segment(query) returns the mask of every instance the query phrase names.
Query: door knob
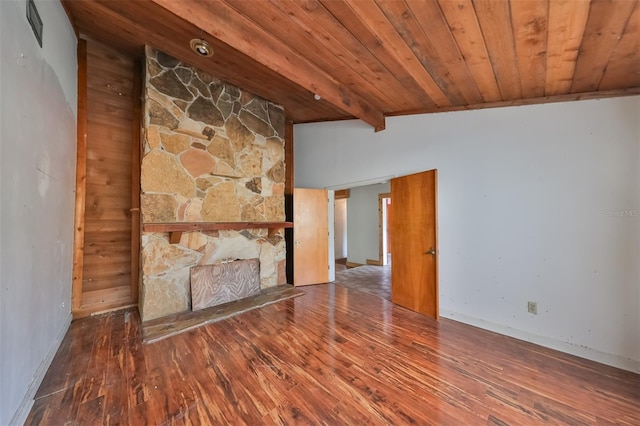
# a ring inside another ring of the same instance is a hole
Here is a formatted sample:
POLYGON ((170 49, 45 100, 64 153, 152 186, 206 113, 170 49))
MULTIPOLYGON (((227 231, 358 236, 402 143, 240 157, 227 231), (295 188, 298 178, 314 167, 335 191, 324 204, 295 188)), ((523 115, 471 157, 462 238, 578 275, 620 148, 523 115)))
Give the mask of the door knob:
POLYGON ((429 251, 425 252, 425 254, 428 254, 434 256, 436 255, 436 251, 432 246, 429 251))

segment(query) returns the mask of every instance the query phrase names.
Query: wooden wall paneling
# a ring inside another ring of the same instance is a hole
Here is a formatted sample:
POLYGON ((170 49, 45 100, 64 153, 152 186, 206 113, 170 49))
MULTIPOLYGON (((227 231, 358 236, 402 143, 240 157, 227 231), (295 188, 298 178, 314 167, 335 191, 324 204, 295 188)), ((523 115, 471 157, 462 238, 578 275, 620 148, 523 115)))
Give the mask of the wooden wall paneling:
MULTIPOLYGON (((361 19, 366 26, 376 34, 376 40, 382 41, 381 46, 389 51, 396 59, 409 73, 416 81, 424 94, 428 96, 439 106, 450 105, 451 101, 439 86, 432 76, 409 47, 380 8, 371 0, 348 3, 348 5, 355 13, 356 19, 361 19)), ((322 3, 326 5, 331 2, 326 1, 322 3)))
POLYGON ((480 27, 475 12, 472 0, 437 0, 440 8, 448 24, 459 50, 465 61, 469 70, 473 77, 484 102, 493 102, 502 100, 480 27))
POLYGON ((424 90, 404 65, 400 63, 394 55, 382 43, 375 30, 368 26, 364 21, 360 20, 356 12, 345 2, 338 2, 326 0, 319 0, 324 8, 363 46, 368 50, 373 57, 377 58, 380 62, 388 71, 392 75, 398 80, 405 89, 399 93, 407 93, 403 96, 409 97, 423 107, 437 107, 436 103, 424 90))
POLYGON ((135 302, 132 289, 131 232, 132 143, 134 67, 132 58, 92 41, 87 41, 87 157, 86 164, 87 188, 85 198, 85 246, 90 248, 84 251, 82 287, 82 305, 76 316, 87 315, 105 310, 128 306, 135 302))
POLYGON ((575 93, 592 91, 597 89, 604 74, 605 70, 632 13, 637 2, 625 0, 618 0, 613 2, 617 7, 610 9, 611 1, 605 1, 593 0, 591 4, 584 35, 582 40, 571 87, 571 92, 575 93))
POLYGON ((351 114, 339 110, 324 100, 317 102, 313 99, 313 93, 296 85, 269 69, 224 44, 208 38, 209 42, 213 43, 215 54, 212 58, 202 58, 189 51, 185 54, 185 47, 194 36, 200 36, 202 32, 194 26, 159 7, 154 7, 147 2, 108 2, 102 3, 91 0, 83 2, 62 1, 69 4, 81 24, 80 29, 84 34, 95 34, 111 46, 133 55, 142 53, 144 43, 153 46, 171 55, 230 83, 248 90, 258 95, 284 105, 293 103, 301 106, 290 113, 295 116, 297 122, 307 121, 320 114, 328 119, 353 118, 351 114), (229 70, 229 62, 233 69, 229 70))
POLYGON ((576 61, 589 14, 590 1, 558 0, 549 2, 547 51, 546 60, 546 73, 545 94, 549 96, 569 92, 575 69, 576 61))
MULTIPOLYGON (((376 0, 378 6, 427 72, 431 75, 434 81, 453 105, 465 104, 475 99, 475 102, 480 102, 481 98, 463 63, 452 63, 452 55, 458 47, 453 43, 454 52, 445 52, 445 38, 440 38, 443 34, 437 34, 433 28, 437 28, 439 17, 441 22, 441 14, 436 3, 410 2, 411 8, 404 2, 389 0, 376 0), (421 25, 420 20, 426 20, 427 30, 421 25), (468 96, 469 100, 465 100, 468 96)), ((445 32, 451 34, 445 25, 445 32)))
POLYGON ((143 66, 140 60, 135 60, 133 70, 132 107, 132 117, 131 166, 131 206, 130 210, 131 224, 131 250, 130 254, 131 270, 130 274, 131 280, 131 295, 132 301, 137 302, 139 293, 139 279, 141 236, 141 220, 140 201, 141 179, 141 153, 142 147, 141 142, 142 120, 142 101, 143 91, 142 86, 144 75, 143 66))
POLYGON ((74 316, 81 306, 82 302, 83 264, 84 259, 85 217, 86 182, 87 175, 86 171, 87 151, 87 46, 85 40, 79 39, 77 47, 78 77, 77 143, 76 179, 74 230, 73 274, 72 283, 72 304, 71 311, 74 316))
POLYGON ((521 98, 521 88, 515 48, 515 44, 511 22, 509 1, 496 1, 474 0, 473 2, 496 79, 503 100, 513 100, 521 98))
POLYGON ((297 54, 292 48, 279 42, 276 38, 222 2, 218 2, 214 4, 201 2, 191 3, 189 8, 185 8, 182 3, 169 0, 151 0, 155 3, 185 20, 190 21, 208 33, 238 50, 252 57, 263 65, 277 72, 298 85, 318 94, 337 107, 354 115, 372 126, 377 131, 385 129, 385 121, 382 112, 366 100, 356 95, 342 83, 329 74, 317 68, 306 58, 297 54), (255 47, 256 40, 260 40, 260 48, 255 47), (283 57, 289 58, 288 61, 281 61, 283 57))
POLYGON ((549 6, 546 1, 532 0, 511 1, 511 16, 514 35, 522 96, 529 98, 544 96, 545 90, 546 60, 548 21, 548 10, 549 6))
MULTIPOLYGON (((422 38, 430 39, 433 50, 430 54, 436 55, 437 61, 442 61, 446 68, 446 72, 450 74, 453 84, 458 87, 464 99, 466 104, 482 103, 483 99, 473 79, 456 43, 455 39, 437 2, 433 1, 425 2, 409 2, 406 3, 415 17, 416 24, 422 28, 422 38)), ((386 4, 390 0, 384 0, 386 4)))
MULTIPOLYGON (((407 88, 403 86, 393 73, 389 72, 385 65, 364 46, 324 7, 316 0, 312 0, 304 2, 296 2, 277 0, 271 0, 272 4, 279 8, 306 31, 310 31, 315 40, 330 51, 334 50, 335 54, 351 66, 373 85, 387 95, 392 94, 391 98, 392 104, 401 110, 408 110, 420 106, 420 100, 410 94, 407 88)), ((388 108, 382 112, 387 112, 388 108)))
MULTIPOLYGON (((637 8, 638 0, 436 0, 417 2, 406 0, 372 0, 339 2, 328 0, 241 2, 237 0, 219 0, 207 2, 175 2, 170 0, 118 1, 87 0, 83 1, 61 0, 81 36, 103 41, 108 45, 138 55, 145 45, 153 46, 216 77, 284 106, 294 123, 347 119, 367 110, 381 123, 384 116, 496 107, 498 101, 518 101, 522 105, 544 102, 547 96, 562 96, 575 91, 592 98, 624 95, 636 88, 639 77, 636 71, 638 28, 626 14, 637 8), (188 48, 189 40, 199 36, 206 38, 213 46, 216 54, 210 58, 198 57, 188 48), (334 90, 334 98, 315 101, 312 95, 326 89, 334 90), (436 86, 441 93, 428 92, 436 86)), ((99 73, 118 72, 102 68, 99 73)))
MULTIPOLYGON (((285 136, 284 140, 285 156, 285 195, 293 195, 294 183, 294 133, 293 122, 288 119, 285 126, 285 136)), ((290 221, 290 218, 286 219, 290 221)))
POLYGON ((605 90, 620 89, 626 87, 635 87, 640 86, 640 37, 637 35, 640 34, 640 2, 637 2, 635 7, 625 29, 617 46, 611 57, 599 86, 597 90, 605 90))
MULTIPOLYGON (((334 72, 345 80, 347 87, 359 96, 369 100, 379 109, 386 105, 393 105, 396 109, 399 104, 395 101, 399 98, 383 90, 380 86, 375 84, 374 76, 368 75, 366 67, 357 67, 355 61, 343 61, 345 55, 341 50, 341 46, 338 42, 323 49, 310 51, 309 46, 314 44, 316 39, 321 40, 318 33, 323 29, 316 24, 309 27, 298 19, 294 19, 288 14, 268 2, 248 2, 244 0, 226 0, 232 7, 256 23, 262 22, 264 29, 286 43, 300 55, 305 57, 319 68, 329 73, 334 72)), ((278 5, 287 5, 291 8, 296 8, 294 2, 279 2, 278 5)), ((329 38, 329 34, 325 34, 325 38, 329 38)))

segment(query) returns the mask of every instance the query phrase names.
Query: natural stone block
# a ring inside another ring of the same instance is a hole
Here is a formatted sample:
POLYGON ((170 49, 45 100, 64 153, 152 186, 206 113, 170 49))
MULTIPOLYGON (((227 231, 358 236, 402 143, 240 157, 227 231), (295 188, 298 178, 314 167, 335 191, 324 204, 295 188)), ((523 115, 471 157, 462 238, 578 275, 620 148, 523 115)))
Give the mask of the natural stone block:
POLYGON ((188 116, 193 120, 218 127, 221 127, 226 123, 220 111, 212 101, 200 96, 188 107, 187 112, 188 116))
POLYGON ((148 86, 146 92, 147 99, 151 99, 155 101, 170 112, 175 105, 173 99, 161 93, 151 86, 148 86))
POLYGON ((237 174, 236 170, 225 162, 218 160, 216 163, 215 173, 214 174, 222 176, 235 177, 239 177, 237 174))
POLYGON ((156 149, 160 148, 160 135, 158 126, 148 126, 146 130, 146 138, 149 149, 156 149))
POLYGON ((181 121, 185 115, 183 110, 178 107, 174 105, 172 105, 170 109, 170 111, 174 117, 175 117, 179 120, 177 121, 181 121))
POLYGON ((229 95, 231 99, 236 99, 236 100, 240 98, 240 90, 236 87, 232 85, 228 84, 224 84, 224 89, 225 93, 229 95))
POLYGON ((263 221, 266 219, 250 204, 243 204, 241 212, 241 220, 248 222, 256 222, 263 221))
POLYGON ((262 175, 262 151, 258 149, 250 149, 245 152, 239 156, 238 161, 237 168, 240 172, 242 176, 249 177, 262 175))
POLYGON ((223 116, 225 120, 229 118, 229 117, 233 111, 233 103, 225 100, 219 99, 217 103, 217 105, 223 116))
POLYGON ((271 137, 266 139, 267 154, 269 158, 274 164, 282 160, 284 155, 284 144, 282 139, 275 137, 271 137))
POLYGON ((174 154, 178 154, 190 148, 190 138, 185 135, 173 133, 162 133, 161 135, 162 145, 166 151, 170 152, 174 154))
POLYGON ((253 133, 244 125, 240 121, 237 117, 232 115, 225 123, 225 129, 227 137, 233 145, 235 151, 239 152, 252 143, 254 139, 253 133))
POLYGON ((232 166, 236 166, 235 165, 234 157, 231 148, 230 141, 227 139, 216 135, 211 141, 207 149, 210 154, 216 158, 221 160, 227 163, 232 166))
POLYGON ((211 264, 226 259, 239 259, 260 257, 259 247, 255 240, 249 240, 241 235, 236 231, 229 231, 225 233, 221 231, 218 238, 215 239, 215 244, 208 244, 204 254, 198 265, 211 264))
POLYGON ((267 177, 275 183, 283 183, 285 179, 285 167, 283 161, 278 161, 267 173, 267 177))
POLYGON ((173 68, 177 66, 180 62, 179 60, 161 51, 157 50, 155 50, 155 56, 159 64, 166 68, 173 68))
POLYGON ((272 195, 282 195, 284 194, 285 184, 283 183, 272 184, 272 195))
POLYGON ((178 207, 178 203, 174 196, 169 194, 141 194, 141 205, 142 221, 145 223, 155 223, 174 222, 176 219, 176 212, 178 207))
POLYGON ((159 73, 163 71, 163 69, 155 60, 151 59, 150 58, 147 62, 147 74, 151 77, 153 77, 159 74, 159 73))
POLYGON ((211 95, 211 97, 214 102, 218 102, 219 99, 224 89, 224 84, 218 81, 212 82, 214 83, 209 84, 209 88, 211 95))
POLYGON ((282 260, 277 262, 277 285, 280 285, 287 284, 286 267, 286 260, 282 260))
POLYGON ((197 263, 203 254, 182 248, 173 244, 169 244, 167 240, 161 237, 150 238, 149 243, 142 247, 142 268, 145 276, 157 275, 172 270, 178 270, 197 263))
POLYGON ((209 90, 208 86, 199 79, 196 76, 191 82, 192 86, 195 87, 202 96, 209 99, 211 98, 211 94, 209 90))
POLYGON ((143 303, 141 310, 142 321, 147 321, 164 316, 189 310, 190 308, 190 293, 189 268, 178 271, 174 274, 163 277, 143 277, 143 287, 144 295, 142 299, 143 303))
POLYGON ((189 175, 177 162, 173 155, 157 150, 153 150, 143 157, 141 169, 141 187, 143 193, 153 192, 162 193, 177 193, 192 199, 195 195, 195 182, 189 175))
POLYGON ((178 209, 178 213, 177 217, 178 221, 195 222, 202 221, 201 213, 202 207, 202 198, 194 198, 181 204, 178 209))
POLYGON ((173 70, 184 85, 188 85, 192 82, 193 76, 193 71, 187 68, 182 67, 178 67, 173 70))
POLYGON ((180 122, 179 127, 176 131, 198 138, 202 138, 202 133, 205 126, 200 122, 196 121, 192 119, 185 115, 180 122))
POLYGON ((242 123, 249 129, 254 132, 266 136, 273 136, 274 132, 270 125, 253 114, 244 109, 240 111, 239 118, 242 123))
POLYGON ((188 101, 193 100, 194 96, 180 80, 174 71, 169 70, 150 79, 149 82, 153 87, 161 93, 171 97, 188 101))
POLYGON ((250 180, 245 184, 246 188, 258 194, 262 193, 262 179, 257 177, 250 180))
POLYGON ((235 182, 224 182, 209 189, 203 202, 202 213, 203 220, 211 222, 240 221, 240 204, 236 195, 235 186, 235 182))
POLYGON ((252 101, 255 97, 253 94, 245 90, 241 90, 241 95, 239 101, 243 106, 247 104, 252 101))
POLYGON ((214 131, 211 127, 205 126, 202 131, 202 135, 206 137, 208 141, 211 141, 212 139, 215 135, 215 129, 214 131))
POLYGON ((187 102, 180 100, 174 100, 173 103, 180 109, 181 113, 185 112, 189 104, 187 102))
POLYGON ((207 246, 208 240, 207 236, 200 232, 186 232, 182 234, 179 244, 182 246, 194 251, 201 251, 207 246))
POLYGON ((166 108, 161 105, 156 101, 152 99, 147 99, 148 112, 149 116, 149 120, 150 124, 156 124, 165 127, 169 129, 174 129, 178 127, 179 123, 178 119, 169 112, 166 108))
POLYGON ((207 148, 207 146, 199 142, 193 142, 191 145, 193 148, 202 150, 206 150, 207 148))
POLYGON ((284 205, 284 195, 272 195, 274 196, 265 197, 265 217, 267 221, 271 221, 280 222, 285 220, 284 205))
POLYGON ((219 81, 217 79, 210 74, 204 71, 200 70, 196 70, 196 72, 200 80, 204 83, 208 85, 214 82, 219 81))
POLYGON ((204 178, 200 178, 196 179, 196 187, 202 191, 207 191, 212 185, 217 184, 223 181, 222 178, 216 177, 202 177, 204 178))
POLYGON ((254 97, 251 101, 243 106, 243 109, 247 110, 266 123, 268 123, 269 119, 267 109, 267 101, 258 97, 254 97))
POLYGON ((180 156, 180 161, 183 167, 195 178, 213 172, 215 168, 215 161, 210 154, 205 151, 193 148, 191 148, 184 152, 180 156))
POLYGON ((272 127, 278 135, 283 139, 285 135, 285 114, 284 109, 272 103, 268 103, 268 110, 269 120, 272 127))
POLYGON ((261 195, 265 196, 269 196, 273 195, 273 186, 275 185, 270 179, 266 177, 262 177, 261 179, 262 183, 262 191, 261 195))

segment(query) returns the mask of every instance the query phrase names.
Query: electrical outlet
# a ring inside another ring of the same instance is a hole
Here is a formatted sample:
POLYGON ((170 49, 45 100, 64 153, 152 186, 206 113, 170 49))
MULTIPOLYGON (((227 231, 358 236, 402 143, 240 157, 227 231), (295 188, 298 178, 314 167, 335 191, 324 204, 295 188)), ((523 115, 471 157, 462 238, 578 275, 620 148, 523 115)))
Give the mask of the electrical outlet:
POLYGON ((534 302, 531 301, 527 302, 527 308, 528 312, 533 314, 537 315, 537 302, 534 302))

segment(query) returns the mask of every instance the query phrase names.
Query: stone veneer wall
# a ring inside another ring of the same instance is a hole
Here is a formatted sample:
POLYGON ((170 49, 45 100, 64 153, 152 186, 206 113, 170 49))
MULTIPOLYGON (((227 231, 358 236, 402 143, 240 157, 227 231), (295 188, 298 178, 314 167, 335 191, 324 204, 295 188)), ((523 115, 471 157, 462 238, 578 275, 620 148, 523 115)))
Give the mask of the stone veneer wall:
MULTIPOLYGON (((141 169, 141 211, 143 223, 192 222, 284 221, 284 139, 285 116, 281 107, 212 77, 154 49, 147 48, 144 91, 143 154, 141 169)), ((169 244, 169 233, 144 232, 142 236, 140 301, 139 306, 143 321, 191 309, 189 274, 191 266, 212 264, 225 259, 260 258, 260 283, 263 288, 285 283, 285 244, 282 231, 273 237, 268 237, 266 228, 240 231, 185 232, 178 244, 169 244)))

